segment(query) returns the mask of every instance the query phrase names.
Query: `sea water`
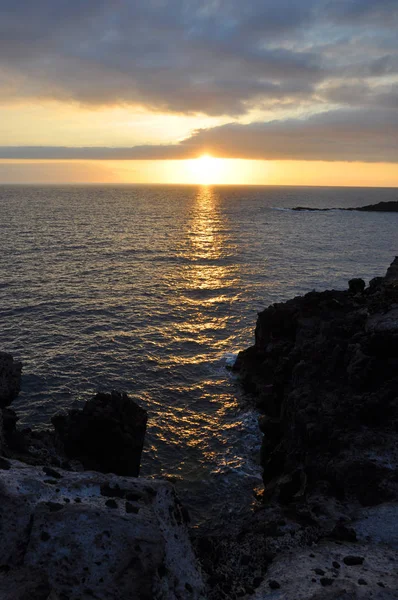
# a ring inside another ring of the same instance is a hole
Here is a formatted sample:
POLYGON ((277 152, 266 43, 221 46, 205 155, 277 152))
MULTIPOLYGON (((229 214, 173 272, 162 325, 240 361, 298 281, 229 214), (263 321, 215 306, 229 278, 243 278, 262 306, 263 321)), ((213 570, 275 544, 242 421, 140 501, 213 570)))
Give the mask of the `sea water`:
POLYGON ((149 419, 141 475, 171 477, 197 526, 234 520, 251 506, 253 488, 262 483, 258 457, 261 436, 257 428, 257 415, 243 397, 238 380, 228 370, 238 351, 253 343, 257 312, 271 304, 314 289, 346 288, 349 278, 382 276, 397 252, 398 214, 335 211, 319 212, 293 212, 293 206, 350 207, 397 199, 397 189, 337 188, 162 186, 4 186, 0 186, 0 348, 23 362, 22 392, 14 403, 24 425, 43 427, 57 410, 81 404, 97 391, 123 390, 148 411, 149 419))

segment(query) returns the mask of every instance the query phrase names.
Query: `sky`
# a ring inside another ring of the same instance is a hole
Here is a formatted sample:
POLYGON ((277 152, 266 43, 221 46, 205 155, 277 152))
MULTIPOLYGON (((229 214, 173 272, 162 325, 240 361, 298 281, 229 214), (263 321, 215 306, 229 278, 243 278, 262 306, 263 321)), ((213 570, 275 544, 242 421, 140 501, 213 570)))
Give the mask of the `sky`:
POLYGON ((0 183, 193 183, 398 186, 398 0, 83 0, 0 0, 0 183))

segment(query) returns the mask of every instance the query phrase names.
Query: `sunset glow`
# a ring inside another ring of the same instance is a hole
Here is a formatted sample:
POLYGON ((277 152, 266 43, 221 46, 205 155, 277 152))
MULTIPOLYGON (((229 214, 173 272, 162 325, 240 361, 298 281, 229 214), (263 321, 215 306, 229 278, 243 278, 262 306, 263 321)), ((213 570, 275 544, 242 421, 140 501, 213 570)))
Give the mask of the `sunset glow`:
POLYGON ((395 164, 387 163, 376 163, 309 161, 272 161, 210 158, 205 160, 199 159, 180 160, 100 161, 54 161, 0 160, 0 183, 99 184, 145 184, 156 183, 160 184, 227 185, 284 185, 315 186, 320 185, 370 187, 398 187, 398 170, 395 164), (209 163, 208 171, 203 167, 209 163))
POLYGON ((204 154, 198 158, 186 162, 187 175, 188 179, 191 183, 195 183, 203 185, 226 183, 228 183, 230 178, 230 169, 227 161, 219 158, 215 158, 208 154, 204 154))
POLYGON ((217 184, 398 186, 398 120, 395 101, 398 87, 396 26, 398 3, 385 0, 374 2, 347 0, 314 3, 308 0, 299 3, 249 0, 243 4, 234 0, 227 6, 206 0, 202 3, 156 2, 65 2, 59 15, 51 1, 12 3, 0 1, 0 19, 6 35, 0 58, 0 183, 173 183, 205 185, 217 184))

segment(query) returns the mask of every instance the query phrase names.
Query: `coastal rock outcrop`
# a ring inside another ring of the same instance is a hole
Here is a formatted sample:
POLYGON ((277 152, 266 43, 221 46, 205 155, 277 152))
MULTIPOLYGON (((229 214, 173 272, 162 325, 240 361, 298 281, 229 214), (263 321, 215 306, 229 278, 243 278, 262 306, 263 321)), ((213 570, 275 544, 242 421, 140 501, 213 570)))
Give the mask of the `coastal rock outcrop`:
POLYGON ((253 563, 259 584, 252 586, 251 597, 258 599, 273 598, 276 590, 280 599, 357 598, 398 598, 398 577, 394 565, 398 558, 396 527, 398 498, 398 256, 390 266, 386 276, 373 279, 366 288, 362 279, 352 279, 346 291, 311 292, 283 303, 277 303, 259 313, 255 333, 255 345, 239 353, 234 367, 247 394, 260 411, 259 424, 262 434, 261 463, 263 470, 263 503, 246 527, 244 538, 249 545, 258 546, 258 532, 263 531, 263 558, 253 563))
POLYGON ((255 334, 255 345, 239 354, 235 367, 246 389, 255 395, 257 405, 264 413, 261 423, 263 433, 262 461, 265 490, 268 496, 276 495, 280 501, 288 503, 322 487, 338 499, 355 499, 360 505, 367 506, 398 498, 398 479, 396 445, 398 425, 398 281, 396 274, 398 263, 397 257, 385 277, 373 282, 365 290, 354 279, 348 291, 312 292, 281 304, 274 304, 259 314, 255 334))
POLYGON ((18 461, 0 459, 0 534, 3 542, 0 546, 0 597, 15 600, 30 599, 107 600, 125 600, 133 598, 140 600, 189 600, 202 598, 203 584, 190 543, 182 509, 169 482, 128 478, 90 472, 74 473, 61 470, 29 466, 18 461))
POLYGON ((113 392, 108 394, 104 393, 97 393, 92 399, 88 400, 82 409, 72 409, 67 414, 54 416, 52 420, 55 430, 62 443, 66 456, 70 458, 79 460, 85 468, 107 473, 111 472, 119 475, 138 476, 147 423, 147 413, 125 394, 113 392))
POLYGON ((20 390, 22 366, 20 362, 16 362, 10 354, 4 352, 0 352, 0 408, 8 407, 18 395, 20 390))
MULTIPOLYGON (((169 482, 151 479, 137 479, 148 413, 124 394, 113 392, 109 394, 98 394, 88 401, 82 410, 75 409, 53 418, 55 430, 32 431, 17 429, 17 416, 9 407, 0 409, 0 528, 0 599, 5 600, 130 600, 198 600, 204 598, 204 583, 190 540, 186 522, 188 517, 169 482)), ((20 365, 5 355, 4 387, 7 406, 18 390, 20 365)))
POLYGON ((298 206, 291 209, 297 211, 327 211, 334 210, 351 211, 374 212, 398 212, 398 201, 386 201, 371 205, 367 205, 359 207, 354 207, 344 208, 340 207, 332 208, 322 208, 308 207, 298 206))

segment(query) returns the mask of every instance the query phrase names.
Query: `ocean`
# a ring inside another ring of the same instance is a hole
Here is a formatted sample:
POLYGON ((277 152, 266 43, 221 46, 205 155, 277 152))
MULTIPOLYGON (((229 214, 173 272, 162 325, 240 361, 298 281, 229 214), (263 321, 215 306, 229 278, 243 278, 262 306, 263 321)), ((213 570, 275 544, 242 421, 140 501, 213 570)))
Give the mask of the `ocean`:
POLYGON ((384 274, 398 250, 398 214, 332 211, 324 212, 293 212, 293 206, 350 207, 397 199, 397 189, 203 186, 4 186, 0 186, 0 348, 23 362, 22 390, 14 405, 24 426, 45 427, 55 412, 82 403, 97 391, 123 390, 148 411, 149 418, 141 475, 171 477, 196 526, 204 528, 235 521, 251 507, 254 489, 262 484, 258 456, 261 436, 257 428, 257 417, 228 368, 239 350, 253 344, 257 312, 275 302, 316 289, 345 289, 351 277, 370 278, 384 274))

